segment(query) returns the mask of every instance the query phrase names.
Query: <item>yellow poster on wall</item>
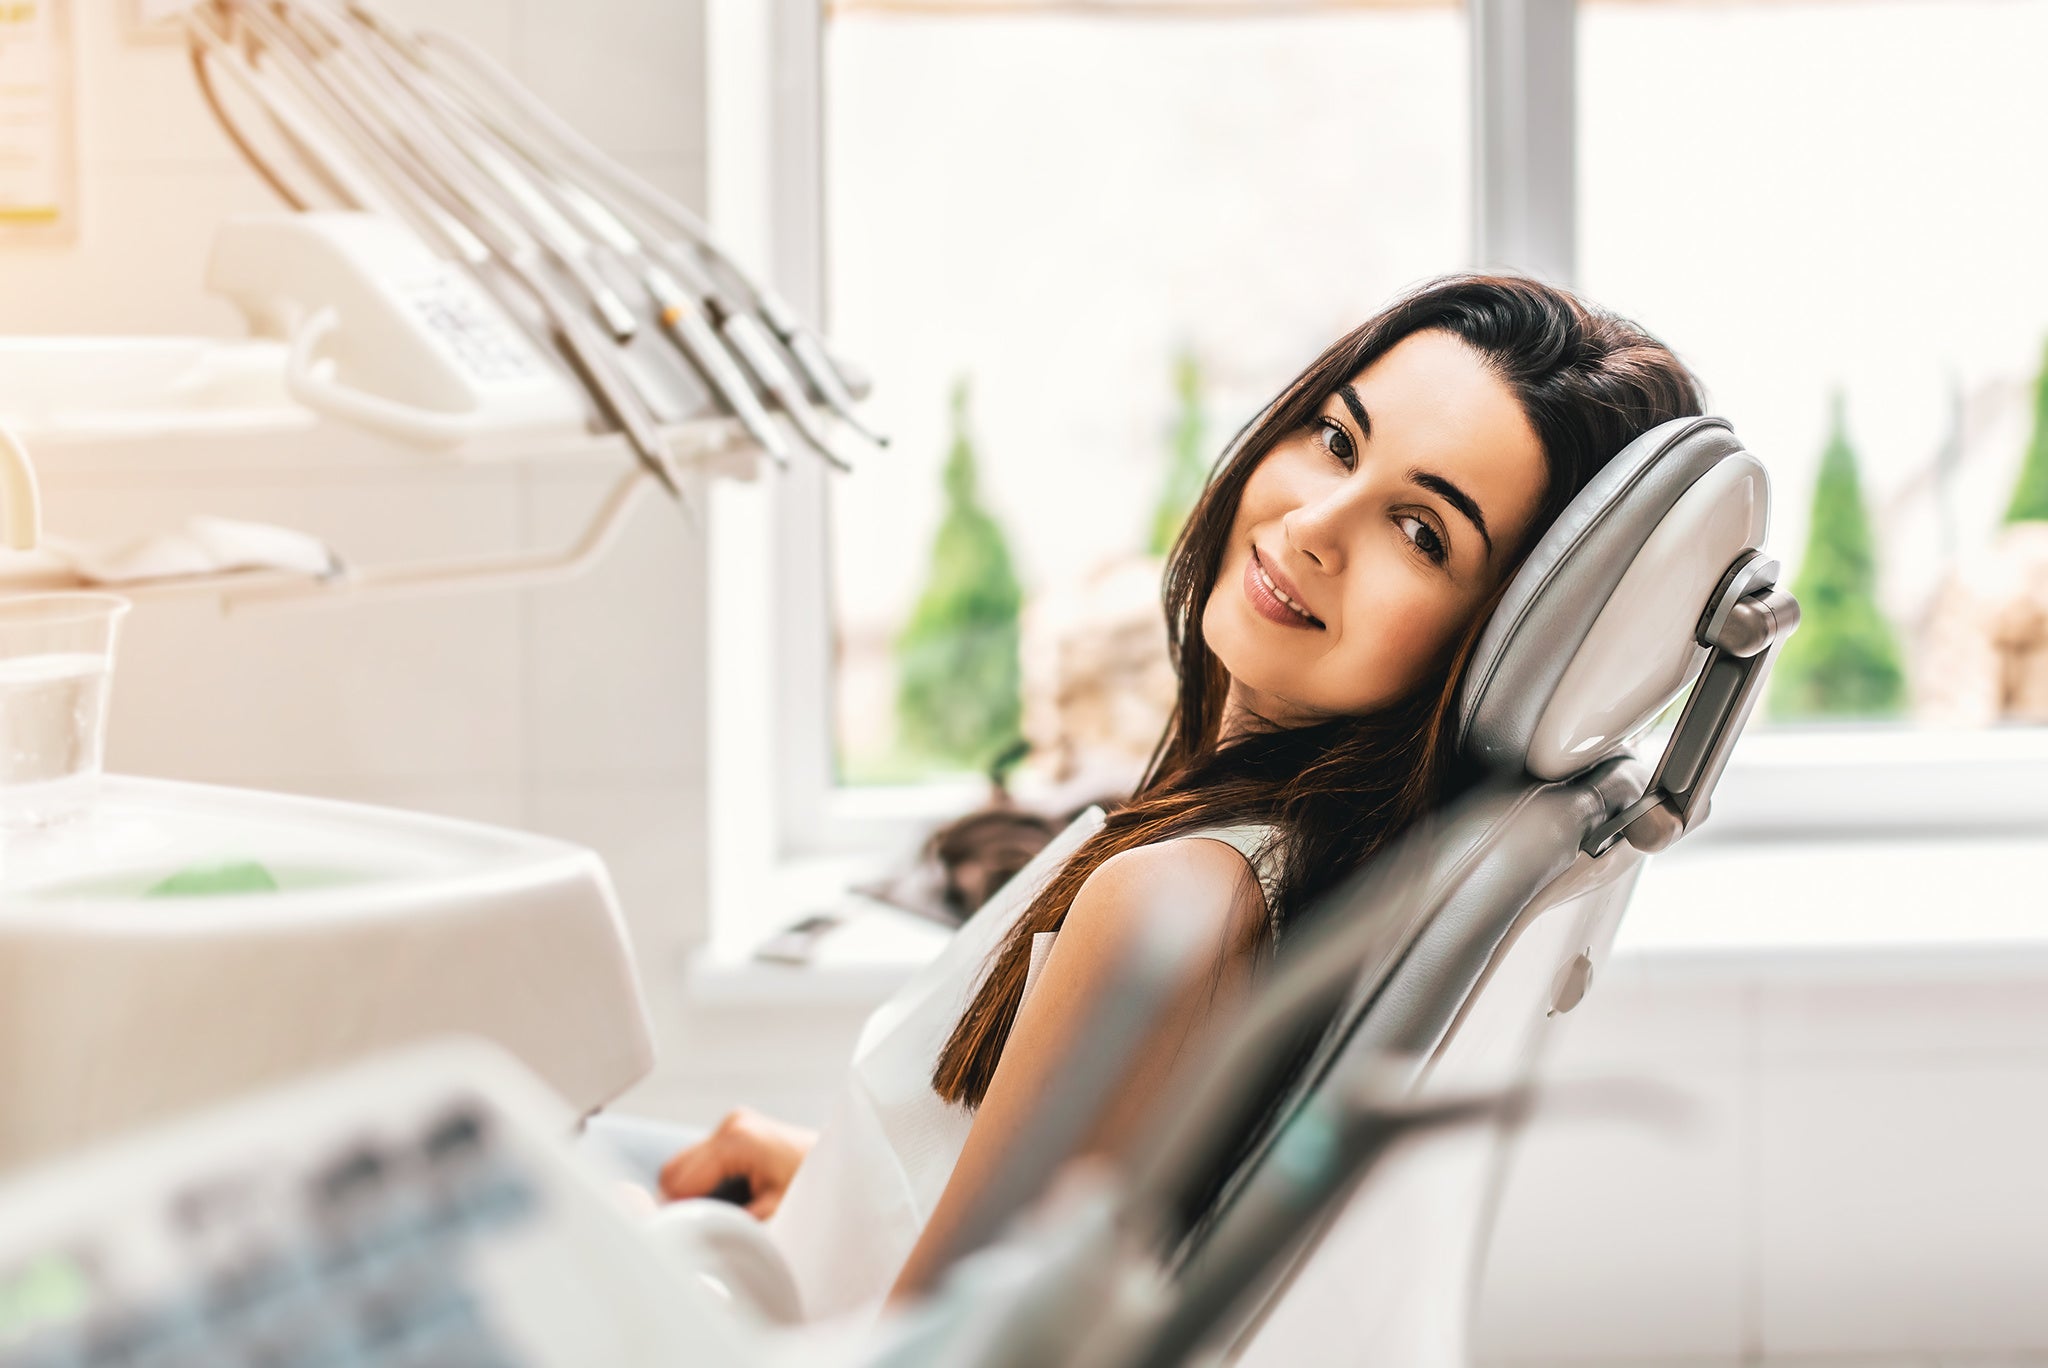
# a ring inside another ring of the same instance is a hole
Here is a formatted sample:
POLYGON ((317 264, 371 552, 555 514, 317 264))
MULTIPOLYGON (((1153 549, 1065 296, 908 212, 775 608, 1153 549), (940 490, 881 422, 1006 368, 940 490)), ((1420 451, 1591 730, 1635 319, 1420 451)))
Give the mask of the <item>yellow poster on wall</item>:
POLYGON ((77 168, 74 113, 75 73, 67 0, 0 0, 0 240, 69 238, 75 232, 77 168))

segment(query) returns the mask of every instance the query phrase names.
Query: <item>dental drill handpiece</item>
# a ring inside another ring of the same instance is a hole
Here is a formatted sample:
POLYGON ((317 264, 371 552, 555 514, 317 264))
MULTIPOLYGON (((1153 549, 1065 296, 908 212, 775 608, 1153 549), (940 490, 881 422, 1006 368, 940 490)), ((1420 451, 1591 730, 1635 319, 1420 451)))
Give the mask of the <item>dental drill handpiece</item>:
POLYGON ((673 458, 657 418, 633 382, 616 364, 617 351, 639 328, 625 302, 599 280, 580 258, 586 247, 563 220, 536 222, 530 204, 457 151, 451 138, 434 126, 416 91, 404 90, 393 94, 411 96, 419 113, 412 122, 426 137, 406 140, 416 155, 432 163, 422 182, 446 185, 491 231, 493 255, 535 300, 546 319, 549 338, 602 412, 623 434, 641 462, 693 519, 695 513, 673 467, 673 458), (592 338, 589 325, 540 272, 542 252, 560 264, 581 289, 591 316, 605 327, 605 339, 592 338))
MULTIPOLYGON (((597 199, 536 154, 530 144, 509 132, 468 92, 457 86, 455 96, 437 86, 440 76, 415 40, 383 23, 361 6, 352 6, 351 15, 383 46, 380 55, 392 67, 405 66, 417 71, 443 118, 461 118, 467 134, 492 138, 498 157, 522 161, 527 175, 522 178, 525 192, 546 198, 551 216, 577 220, 587 233, 612 251, 641 281, 653 302, 663 332, 705 379, 717 397, 772 459, 787 467, 791 443, 759 400, 753 385, 697 305, 669 272, 650 260, 636 237, 597 199)), ((511 172, 509 159, 493 170, 503 179, 511 172)))
MULTIPOLYGON (((453 58, 452 62, 436 61, 436 68, 450 74, 474 99, 492 100, 537 128, 622 200, 631 200, 692 245, 718 260, 725 270, 744 283, 775 334, 790 351, 821 400, 870 440, 883 445, 887 441, 863 424, 851 392, 854 386, 821 340, 780 299, 745 274, 716 243, 700 219, 617 164, 522 88, 496 61, 463 39, 440 32, 420 35, 421 46, 437 58, 453 58), (464 68, 470 79, 465 81, 452 67, 464 68)), ((725 306, 730 317, 749 317, 745 308, 725 306)))
MULTIPOLYGON (((605 174, 619 197, 634 201, 639 211, 669 230, 660 236, 672 252, 702 253, 713 269, 710 276, 721 276, 732 285, 710 278, 706 291, 728 313, 751 320, 756 313, 791 356, 817 396, 866 439, 879 446, 886 446, 889 439, 866 426, 852 391, 858 387, 844 365, 831 352, 817 332, 806 325, 784 299, 768 285, 751 277, 723 248, 700 217, 610 161, 595 169, 605 174)), ((602 156, 585 142, 571 150, 585 157, 602 156)))
POLYGON ((728 309, 715 286, 696 263, 656 240, 651 243, 601 200, 570 178, 557 178, 556 184, 624 255, 639 262, 643 282, 656 302, 665 328, 687 354, 715 356, 724 380, 719 392, 729 398, 742 395, 764 429, 775 432, 747 374, 759 381, 813 449, 840 470, 850 469, 811 410, 809 400, 751 316, 728 309))
POLYGON ((812 410, 813 394, 863 438, 878 446, 887 446, 887 438, 872 431, 859 415, 854 398, 815 337, 795 323, 793 314, 775 297, 745 277, 716 246, 678 231, 662 197, 643 193, 640 186, 614 185, 621 199, 631 200, 639 216, 653 224, 644 235, 653 244, 651 249, 701 300, 708 316, 816 449, 844 468, 812 410), (748 296, 772 305, 758 316, 741 301, 748 296), (785 347, 800 374, 793 374, 783 358, 785 347), (728 289, 718 278, 721 273, 735 282, 736 289, 728 289), (701 251, 710 265, 698 260, 701 251))
POLYGON ((760 323, 750 314, 730 308, 711 282, 682 251, 663 253, 665 263, 682 271, 684 281, 691 285, 722 336, 767 390, 809 445, 831 464, 844 472, 852 468, 835 450, 829 430, 817 419, 810 396, 785 364, 760 323))
MULTIPOLYGON (((785 469, 790 465, 790 442, 759 400, 744 369, 733 358, 698 306, 663 269, 650 264, 642 269, 642 279, 659 311, 658 318, 667 336, 705 376, 718 395, 765 451, 785 469)), ((844 469, 844 463, 827 450, 824 454, 844 469)))
POLYGON ((818 423, 802 390, 751 317, 726 310, 712 283, 694 263, 649 242, 616 211, 583 186, 558 171, 552 175, 553 186, 577 216, 637 270, 656 307, 665 333, 691 359, 698 362, 720 395, 748 429, 779 462, 787 463, 788 443, 759 400, 751 374, 784 411, 809 445, 838 469, 850 468, 834 449, 828 431, 818 423))
POLYGON ((518 217, 528 234, 544 245, 589 300, 593 313, 618 344, 630 342, 639 330, 638 320, 621 295, 604 281, 597 268, 598 246, 564 215, 533 177, 518 165, 516 155, 483 120, 477 118, 426 76, 403 50, 396 50, 379 28, 357 24, 351 38, 365 50, 393 92, 410 98, 415 104, 415 123, 438 125, 439 139, 450 155, 462 157, 500 190, 504 208, 518 217))
POLYGON ((805 327, 782 298, 765 285, 750 281, 757 311, 792 354, 821 399, 874 445, 888 447, 889 437, 866 426, 857 409, 857 401, 846 378, 843 364, 828 351, 819 335, 805 327))
POLYGON ((712 274, 729 280, 740 297, 737 303, 730 299, 726 288, 714 278, 709 288, 734 316, 751 320, 757 315, 791 356, 816 396, 873 445, 887 447, 889 439, 866 425, 853 392, 857 387, 844 364, 835 357, 817 332, 803 323, 792 307, 770 286, 749 276, 710 234, 709 227, 684 207, 640 182, 619 186, 621 193, 638 198, 644 211, 668 225, 679 241, 673 249, 680 252, 701 252, 714 268, 712 274))
MULTIPOLYGON (((523 247, 500 216, 458 194, 446 181, 422 166, 415 151, 383 135, 357 102, 356 92, 315 72, 300 49, 304 39, 257 6, 241 0, 233 7, 311 104, 356 143, 357 150, 393 189, 423 205, 428 222, 440 227, 443 216, 453 216, 461 234, 438 233, 445 247, 459 250, 462 238, 485 243, 490 257, 521 286, 546 318, 549 338, 601 411, 624 435, 639 461, 688 512, 688 498, 673 472, 667 444, 644 402, 588 337, 585 328, 533 266, 531 243, 523 247), (476 218, 474 224, 462 216, 466 210, 476 218)), ((473 271, 486 289, 499 293, 499 283, 487 272, 473 271)))
POLYGON ((552 185, 569 209, 637 273, 654 304, 665 335, 703 375, 721 401, 772 458, 787 468, 791 446, 784 432, 761 403, 750 380, 707 319, 701 304, 659 263, 648 258, 639 240, 608 208, 572 180, 554 179, 552 185))
MULTIPOLYGON (((542 169, 523 165, 520 151, 438 85, 409 49, 377 25, 357 17, 355 41, 368 50, 387 80, 397 84, 416 103, 416 121, 439 125, 438 134, 451 155, 461 155, 501 193, 500 209, 519 223, 581 285, 597 321, 603 324, 612 342, 622 347, 639 333, 639 324, 630 307, 599 275, 596 258, 609 247, 602 233, 580 232, 572 207, 562 203, 542 169)), ((551 310, 556 338, 579 376, 629 436, 638 427, 637 445, 651 441, 667 452, 658 423, 631 384, 576 338, 577 330, 551 310)), ((769 455, 787 464, 779 431, 765 421, 760 425, 770 434, 769 455)), ((664 483, 680 500, 681 494, 663 462, 664 483)))
POLYGON ((813 450, 842 471, 851 468, 835 449, 829 431, 819 422, 799 381, 789 373, 774 345, 751 315, 731 309, 716 284, 685 248, 675 249, 641 223, 628 225, 635 216, 630 206, 613 206, 558 168, 550 168, 552 185, 579 218, 629 262, 637 263, 643 284, 655 301, 664 330, 689 358, 703 360, 707 376, 740 419, 771 454, 786 462, 787 444, 757 396, 754 381, 758 381, 813 450))
POLYGON ((322 14, 321 7, 298 0, 291 8, 316 27, 330 48, 323 58, 357 85, 364 100, 377 102, 393 119, 399 137, 478 212, 490 214, 516 226, 518 232, 506 234, 547 253, 585 297, 591 311, 617 344, 626 344, 638 333, 638 321, 623 299, 599 276, 592 262, 592 247, 473 126, 459 126, 450 112, 433 98, 440 93, 413 78, 408 61, 391 59, 374 33, 338 14, 322 14))
POLYGON ((284 137, 296 159, 348 209, 399 218, 480 276, 492 260, 490 249, 438 200, 421 194, 353 124, 345 111, 333 106, 310 74, 294 64, 293 54, 272 44, 264 49, 304 109, 287 100, 271 75, 261 74, 204 17, 208 12, 232 23, 231 0, 216 0, 187 12, 187 31, 195 68, 211 108, 230 138, 293 210, 306 213, 313 208, 254 145, 215 94, 209 72, 215 63, 256 103, 284 137), (325 117, 329 131, 316 129, 314 119, 325 117))
POLYGON ((865 424, 850 388, 818 338, 796 320, 793 311, 772 292, 745 276, 715 244, 676 230, 675 209, 660 197, 636 193, 639 187, 619 187, 632 192, 640 211, 671 230, 652 232, 663 259, 698 293, 719 327, 814 444, 822 447, 823 431, 810 416, 814 396, 857 433, 875 446, 887 446, 888 439, 865 424), (797 375, 782 358, 785 352, 795 363, 797 375), (729 289, 720 276, 732 282, 729 289))

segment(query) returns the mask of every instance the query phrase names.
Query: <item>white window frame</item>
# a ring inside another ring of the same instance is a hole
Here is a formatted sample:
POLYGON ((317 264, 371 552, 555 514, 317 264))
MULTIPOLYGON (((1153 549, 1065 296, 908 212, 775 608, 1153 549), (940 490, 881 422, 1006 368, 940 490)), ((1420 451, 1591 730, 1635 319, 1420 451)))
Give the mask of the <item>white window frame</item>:
MULTIPOLYGON (((1720 784, 1725 814, 1699 834, 1713 840, 1866 835, 1898 836, 2048 830, 2048 726, 1946 731, 1900 725, 1777 729, 1745 736, 1720 784)), ((753 700, 772 708, 764 812, 756 808, 768 859, 776 865, 908 848, 937 821, 971 807, 983 793, 980 783, 942 782, 893 788, 839 786, 834 777, 833 635, 827 474, 817 462, 801 462, 775 479, 760 530, 774 544, 773 617, 765 688, 753 700)), ((1474 187, 1471 259, 1480 265, 1518 268, 1569 285, 1576 269, 1576 0, 1466 0, 1470 24, 1474 187)), ((785 294, 808 318, 823 316, 825 278, 824 7, 815 0, 768 0, 767 266, 785 294)))

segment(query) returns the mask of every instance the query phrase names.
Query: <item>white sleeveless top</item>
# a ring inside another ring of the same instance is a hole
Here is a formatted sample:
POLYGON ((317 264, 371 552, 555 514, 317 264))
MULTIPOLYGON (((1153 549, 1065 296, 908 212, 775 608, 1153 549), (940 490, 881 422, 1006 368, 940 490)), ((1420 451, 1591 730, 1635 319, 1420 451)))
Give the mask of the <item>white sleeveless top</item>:
MULTIPOLYGON (((980 980, 992 953, 1056 868, 1105 821, 1101 808, 1090 808, 1067 827, 963 925, 944 950, 867 1019, 844 1084, 820 1136, 765 1228, 794 1274, 806 1318, 874 1314, 896 1278, 946 1185, 972 1125, 973 1112, 942 1100, 929 1085, 933 1065, 980 980)), ((1237 848, 1251 866, 1270 910, 1277 905, 1278 858, 1274 827, 1257 823, 1192 831, 1170 839, 1215 839, 1237 848)), ((1035 935, 1024 994, 1033 992, 1056 932, 1035 935)))

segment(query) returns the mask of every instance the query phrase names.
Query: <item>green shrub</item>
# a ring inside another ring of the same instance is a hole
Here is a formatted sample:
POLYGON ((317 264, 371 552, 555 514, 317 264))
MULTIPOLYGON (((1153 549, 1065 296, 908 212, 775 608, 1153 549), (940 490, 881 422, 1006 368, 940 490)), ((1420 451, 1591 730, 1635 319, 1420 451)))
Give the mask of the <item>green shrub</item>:
POLYGON ((968 421, 968 384, 963 377, 951 393, 952 439, 943 477, 947 505, 933 542, 928 583, 897 643, 899 739, 904 750, 983 771, 1019 739, 1022 707, 1019 656, 1019 615, 1022 596, 1002 529, 978 500, 975 453, 968 421))
POLYGON ((1167 474, 1151 522, 1148 553, 1156 558, 1167 555, 1205 485, 1208 472, 1206 423, 1203 400, 1203 380, 1198 360, 1192 352, 1184 349, 1174 357, 1173 375, 1178 408, 1169 441, 1167 474))
POLYGON ((2030 442, 2005 518, 2006 523, 2048 520, 2048 349, 2044 349, 2043 366, 2036 380, 2034 425, 2030 442))
POLYGON ((1905 677, 1896 638, 1877 601, 1875 555, 1867 511, 1861 493, 1855 453, 1847 437, 1843 401, 1839 393, 1834 397, 1832 427, 1815 488, 1806 553, 1792 589, 1802 608, 1801 623, 1775 662, 1770 689, 1770 712, 1777 717, 1851 716, 1870 717, 1898 714, 1905 703, 1905 677))

